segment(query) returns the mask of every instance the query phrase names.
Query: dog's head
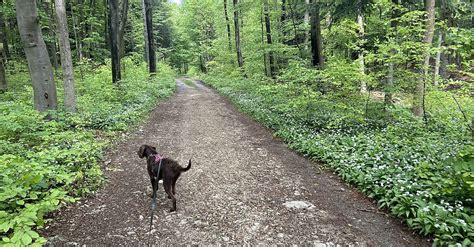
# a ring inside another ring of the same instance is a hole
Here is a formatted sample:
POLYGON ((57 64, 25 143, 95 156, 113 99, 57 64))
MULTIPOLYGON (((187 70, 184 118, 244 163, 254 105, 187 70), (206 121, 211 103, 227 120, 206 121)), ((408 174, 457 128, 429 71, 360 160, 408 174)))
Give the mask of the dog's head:
POLYGON ((156 148, 152 146, 148 145, 142 145, 139 149, 137 153, 140 158, 141 158, 145 157, 147 150, 151 149, 152 150, 155 152, 156 152, 156 148))

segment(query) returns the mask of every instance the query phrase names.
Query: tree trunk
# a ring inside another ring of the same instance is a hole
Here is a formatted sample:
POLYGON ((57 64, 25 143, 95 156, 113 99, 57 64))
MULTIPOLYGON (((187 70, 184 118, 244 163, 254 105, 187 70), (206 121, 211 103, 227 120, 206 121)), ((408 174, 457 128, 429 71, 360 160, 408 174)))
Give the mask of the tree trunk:
MULTIPOLYGON (((77 31, 79 27, 78 28, 77 18, 75 17, 73 9, 74 9, 72 2, 71 5, 71 15, 73 23, 73 30, 75 41, 76 49, 77 53, 78 61, 81 61, 82 59, 82 44, 80 35, 78 31, 77 31)), ((110 16, 109 19, 110 21, 110 16)))
POLYGON ((119 35, 118 41, 119 45, 119 56, 122 58, 124 55, 124 47, 125 49, 124 40, 124 31, 126 24, 128 13, 129 5, 129 1, 127 0, 122 0, 121 19, 119 26, 119 31, 118 29, 119 35))
MULTIPOLYGON (((263 48, 266 44, 265 43, 265 39, 264 22, 264 16, 263 11, 264 13, 264 8, 262 5, 261 12, 261 19, 260 17, 261 25, 261 41, 263 48)), ((263 52, 263 56, 264 70, 266 76, 271 76, 271 74, 268 68, 267 61, 267 53, 265 52, 263 52)))
POLYGON ((67 23, 66 9, 64 0, 55 0, 56 11, 58 27, 61 58, 61 62, 63 70, 64 90, 64 104, 66 109, 71 112, 75 112, 77 111, 75 91, 73 69, 72 59, 70 46, 69 39, 69 35, 67 23))
POLYGON ((34 108, 40 111, 55 110, 57 109, 57 102, 56 87, 54 81, 52 67, 47 50, 38 21, 38 16, 36 2, 35 0, 16 0, 16 5, 17 21, 20 34, 27 59, 30 75, 32 82, 34 94, 34 108))
POLYGON ((265 25, 266 31, 267 47, 271 48, 268 54, 270 66, 270 74, 273 78, 274 77, 276 73, 276 67, 275 60, 273 54, 272 50, 271 52, 272 46, 272 42, 271 27, 269 11, 268 0, 264 0, 264 9, 265 25))
POLYGON ((145 46, 144 44, 145 60, 148 64, 149 62, 149 50, 148 37, 148 33, 146 19, 146 10, 145 1, 147 0, 142 0, 142 8, 144 28, 144 36, 145 46))
POLYGON ((238 8, 237 6, 239 1, 237 0, 233 0, 234 16, 235 36, 236 49, 237 55, 237 59, 238 65, 242 70, 243 68, 243 58, 241 50, 240 41, 240 30, 239 13, 238 8))
POLYGON ((3 49, 0 49, 0 93, 6 92, 8 88, 6 79, 6 75, 4 63, 5 61, 3 51, 3 49))
MULTIPOLYGON (((394 81, 394 71, 395 65, 393 61, 393 57, 394 57, 396 53, 396 49, 391 49, 390 52, 390 56, 389 69, 387 78, 387 82, 384 89, 385 94, 384 101, 385 106, 393 105, 392 104, 393 91, 394 81)), ((400 14, 398 9, 396 8, 392 8, 391 18, 390 25, 394 33, 398 25, 396 18, 398 18, 400 14)), ((401 4, 400 0, 392 0, 392 4, 395 5, 401 4)))
POLYGON ((119 51, 118 36, 118 24, 119 20, 118 13, 118 0, 109 0, 109 23, 110 25, 109 29, 111 44, 112 71, 112 80, 114 84, 121 80, 121 71, 119 51))
POLYGON ((153 20, 153 11, 152 4, 151 0, 145 0, 146 25, 147 30, 148 46, 149 55, 148 59, 149 63, 149 71, 152 76, 156 73, 156 60, 154 44, 152 18, 153 20))
MULTIPOLYGON (((2 13, 0 13, 0 33, 1 41, 3 45, 3 57, 1 58, 5 58, 5 61, 10 57, 10 53, 8 45, 8 41, 7 34, 8 32, 6 26, 6 20, 2 13)), ((0 2, 3 6, 3 0, 0 0, 0 2)))
POLYGON ((56 36, 55 29, 55 25, 53 21, 55 19, 54 16, 55 16, 54 11, 52 7, 53 6, 53 2, 48 0, 44 2, 45 12, 50 15, 51 18, 48 18, 48 33, 52 41, 48 43, 51 60, 55 70, 58 69, 59 64, 57 59, 56 36))
MULTIPOLYGON (((359 39, 364 39, 365 33, 364 24, 364 20, 361 8, 360 7, 360 2, 359 0, 359 5, 358 12, 357 21, 359 28, 359 39)), ((365 73, 365 66, 364 55, 364 51, 362 47, 359 47, 359 52, 358 56, 359 68, 360 72, 364 77, 365 73)), ((367 91, 367 83, 364 78, 361 81, 360 93, 366 93, 367 91)))
POLYGON ((324 59, 323 55, 322 42, 320 22, 319 0, 311 0, 311 38, 312 58, 312 62, 313 66, 322 67, 324 66, 324 59))
POLYGON ((227 8, 227 0, 224 0, 224 10, 225 18, 226 22, 227 32, 229 47, 229 51, 233 51, 232 50, 231 33, 230 22, 228 15, 227 8))
POLYGON ((433 84, 438 87, 439 83, 440 68, 441 62, 441 56, 442 50, 441 52, 443 40, 443 32, 440 28, 439 33, 437 48, 437 52, 435 62, 434 74, 433 79, 433 84))
POLYGON ((425 90, 427 81, 429 77, 430 53, 430 48, 432 44, 433 36, 434 32, 435 16, 435 0, 425 0, 425 7, 427 14, 426 29, 423 42, 425 45, 424 57, 425 57, 422 69, 424 72, 424 74, 420 76, 416 85, 415 90, 414 96, 413 111, 414 115, 419 117, 424 116, 425 112, 424 113, 425 90))
MULTIPOLYGON (((304 22, 306 26, 309 26, 310 24, 310 11, 309 13, 310 7, 310 0, 305 0, 305 5, 304 22)), ((307 31, 305 33, 305 49, 307 50, 309 49, 308 45, 310 37, 310 33, 311 32, 307 31)))

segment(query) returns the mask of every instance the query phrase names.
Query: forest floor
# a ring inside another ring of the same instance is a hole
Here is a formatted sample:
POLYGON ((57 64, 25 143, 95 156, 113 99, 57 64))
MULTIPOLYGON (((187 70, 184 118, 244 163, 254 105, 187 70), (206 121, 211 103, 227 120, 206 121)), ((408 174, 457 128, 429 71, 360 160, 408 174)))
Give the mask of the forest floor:
POLYGON ((415 235, 395 219, 378 210, 375 204, 353 188, 346 185, 329 171, 323 170, 319 164, 310 161, 289 150, 283 142, 273 137, 271 132, 237 110, 224 98, 197 81, 194 86, 177 79, 178 91, 172 98, 160 104, 143 123, 124 135, 119 142, 108 149, 104 164, 107 184, 100 190, 92 195, 53 214, 53 220, 41 232, 52 245, 135 245, 232 244, 306 244, 320 246, 350 245, 385 246, 429 246, 427 239, 415 235), (192 156, 192 168, 181 176, 177 183, 177 212, 169 212, 170 206, 160 183, 153 230, 149 231, 151 208, 151 187, 146 169, 146 161, 138 159, 137 150, 143 144, 149 144, 157 147, 159 152, 180 162, 183 167, 192 156), (292 201, 303 201, 294 205, 307 208, 290 208, 292 201))

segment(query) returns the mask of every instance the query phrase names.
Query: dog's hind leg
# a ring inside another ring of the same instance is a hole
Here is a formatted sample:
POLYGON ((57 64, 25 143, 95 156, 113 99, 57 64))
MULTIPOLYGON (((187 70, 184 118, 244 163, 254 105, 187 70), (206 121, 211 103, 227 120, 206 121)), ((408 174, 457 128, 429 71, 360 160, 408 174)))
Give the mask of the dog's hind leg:
POLYGON ((173 194, 171 190, 172 184, 170 181, 164 181, 164 184, 163 182, 165 192, 167 193, 169 197, 172 201, 172 207, 170 211, 171 212, 176 211, 176 199, 173 194))

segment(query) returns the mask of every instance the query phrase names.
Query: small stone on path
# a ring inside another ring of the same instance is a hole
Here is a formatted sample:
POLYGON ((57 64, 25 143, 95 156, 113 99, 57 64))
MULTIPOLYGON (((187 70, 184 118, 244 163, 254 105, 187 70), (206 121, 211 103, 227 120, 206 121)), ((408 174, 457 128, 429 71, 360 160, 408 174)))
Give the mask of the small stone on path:
POLYGON ((286 207, 292 209, 310 209, 314 207, 314 205, 308 202, 304 201, 289 201, 282 204, 286 207))

